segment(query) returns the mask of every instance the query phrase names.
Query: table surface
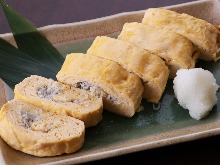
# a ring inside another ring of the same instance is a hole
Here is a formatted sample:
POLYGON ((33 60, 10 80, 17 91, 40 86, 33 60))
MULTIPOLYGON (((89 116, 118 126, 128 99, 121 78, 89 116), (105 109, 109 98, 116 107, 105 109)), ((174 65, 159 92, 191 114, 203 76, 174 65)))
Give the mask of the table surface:
MULTIPOLYGON (((156 1, 150 0, 61 0, 42 0, 32 1, 10 0, 6 0, 9 4, 15 8, 18 12, 28 19, 38 27, 39 27, 51 24, 60 24, 64 23, 75 22, 97 18, 114 14, 129 11, 134 11, 146 9, 150 7, 159 7, 192 1, 193 0, 160 0, 156 1)), ((87 163, 85 164, 98 164, 111 163, 126 162, 134 162, 138 164, 148 163, 153 164, 189 164, 220 164, 219 150, 220 144, 220 135, 203 139, 169 146, 134 153, 125 155, 96 161, 87 163)), ((3 33, 10 32, 10 30, 2 10, 0 10, 0 34, 3 33)))

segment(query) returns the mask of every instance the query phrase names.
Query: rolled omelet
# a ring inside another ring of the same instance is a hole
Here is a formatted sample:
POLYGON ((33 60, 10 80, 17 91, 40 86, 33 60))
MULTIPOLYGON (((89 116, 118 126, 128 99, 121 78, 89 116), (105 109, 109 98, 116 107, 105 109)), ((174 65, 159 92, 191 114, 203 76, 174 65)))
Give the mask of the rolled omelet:
POLYGON ((70 153, 75 152, 81 148, 84 142, 85 128, 84 123, 81 121, 72 117, 62 114, 56 114, 51 110, 45 110, 37 106, 15 99, 15 100, 10 101, 3 106, 0 113, 0 135, 3 140, 14 149, 19 150, 25 153, 40 157, 60 155, 64 153, 70 153))
POLYGON ((162 95, 166 85, 169 74, 169 70, 164 61, 160 58, 141 48, 135 46, 127 42, 107 37, 103 36, 97 36, 90 48, 88 49, 87 53, 93 55, 116 62, 129 71, 134 73, 139 76, 142 80, 144 85, 144 97, 150 102, 154 103, 158 103, 162 95))
POLYGON ((119 36, 118 35, 118 39, 123 40, 129 42, 134 45, 140 47, 149 51, 165 60, 166 63, 170 70, 170 77, 172 78, 176 76, 176 71, 179 69, 185 69, 194 68, 195 66, 196 61, 198 57, 199 53, 195 51, 195 47, 193 45, 189 40, 182 36, 173 32, 171 32, 165 29, 158 28, 154 26, 147 26, 140 23, 132 22, 134 23, 128 23, 124 24, 123 28, 119 36))
POLYGON ((60 114, 63 113, 81 120, 84 122, 86 127, 98 125, 97 124, 101 121, 102 117, 103 106, 102 99, 97 97, 93 95, 87 91, 69 86, 50 79, 45 78, 40 76, 33 75, 27 78, 26 78, 21 82, 15 86, 14 92, 15 94, 15 98, 19 99, 48 110, 48 109, 60 114))
POLYGON ((189 39, 192 43, 196 45, 201 53, 200 57, 198 58, 209 61, 212 60, 217 61, 220 57, 220 47, 219 42, 220 44, 219 34, 218 30, 211 24, 206 21, 192 16, 184 13, 181 14, 174 11, 169 10, 160 8, 149 8, 145 13, 142 23, 147 25, 159 27, 163 28, 164 30, 171 31, 175 32, 189 39))
POLYGON ((87 55, 79 53, 68 54, 63 65, 57 76, 58 81, 79 88, 89 91, 95 95, 103 98, 104 108, 110 111, 120 115, 128 117, 132 117, 135 113, 139 106, 142 98, 143 92, 143 85, 140 79, 136 74, 130 73, 115 62, 97 57, 92 55, 87 55))

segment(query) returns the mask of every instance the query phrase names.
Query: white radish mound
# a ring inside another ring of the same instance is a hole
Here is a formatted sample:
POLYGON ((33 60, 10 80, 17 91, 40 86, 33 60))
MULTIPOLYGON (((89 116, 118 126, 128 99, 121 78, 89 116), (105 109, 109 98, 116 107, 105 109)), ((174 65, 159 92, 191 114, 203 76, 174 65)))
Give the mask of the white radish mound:
POLYGON ((213 75, 210 71, 205 70, 201 68, 195 68, 193 69, 181 69, 177 71, 177 76, 173 79, 174 87, 173 85, 175 95, 180 105, 184 108, 189 110, 189 113, 191 117, 197 120, 199 120, 209 114, 209 111, 211 111, 213 107, 217 102, 217 98, 216 93, 219 87, 213 75))

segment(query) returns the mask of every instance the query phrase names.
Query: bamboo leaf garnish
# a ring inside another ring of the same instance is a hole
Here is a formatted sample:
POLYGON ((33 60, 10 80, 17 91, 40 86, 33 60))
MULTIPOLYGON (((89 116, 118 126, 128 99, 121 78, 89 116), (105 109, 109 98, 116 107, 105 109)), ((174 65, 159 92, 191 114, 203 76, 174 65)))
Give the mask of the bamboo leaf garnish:
POLYGON ((40 75, 49 78, 55 79, 56 74, 57 73, 52 70, 46 66, 41 63, 40 63, 28 55, 20 51, 16 48, 4 40, 0 38, 0 77, 13 89, 15 85, 20 82, 25 78, 31 75, 40 75))
POLYGON ((19 14, 13 9, 8 5, 6 3, 4 0, 0 0, 0 3, 2 7, 7 18, 8 22, 17 44, 19 50, 30 56, 41 63, 51 68, 54 72, 58 72, 60 69, 64 61, 64 59, 61 55, 47 39, 47 38, 40 33, 34 26, 33 24, 19 14))

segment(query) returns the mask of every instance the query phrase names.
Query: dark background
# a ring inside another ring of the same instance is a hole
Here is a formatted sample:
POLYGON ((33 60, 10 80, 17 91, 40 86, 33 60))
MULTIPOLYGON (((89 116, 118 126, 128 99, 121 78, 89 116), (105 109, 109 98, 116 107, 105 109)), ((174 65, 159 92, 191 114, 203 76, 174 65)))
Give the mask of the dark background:
MULTIPOLYGON (((158 1, 154 0, 34 0, 6 0, 9 4, 38 27, 40 27, 51 24, 58 24, 82 21, 101 17, 123 12, 130 11, 142 10, 151 7, 159 7, 192 1, 193 0, 162 0, 158 1)), ((220 136, 215 136, 207 138, 164 147, 134 153, 87 163, 85 164, 116 164, 121 163, 144 164, 175 164, 179 165, 192 164, 200 164, 204 165, 209 164, 220 164, 220 136)), ((0 10, 0 34, 3 33, 10 32, 8 25, 2 10, 0 10)))
MULTIPOLYGON (((75 22, 97 18, 123 12, 134 11, 146 9, 150 7, 159 7, 181 3, 193 1, 194 0, 4 0, 9 4, 16 10, 33 23, 38 27, 40 27, 51 24, 59 24, 66 23, 75 22)), ((10 31, 2 10, 0 10, 0 34, 5 33, 10 31)))

